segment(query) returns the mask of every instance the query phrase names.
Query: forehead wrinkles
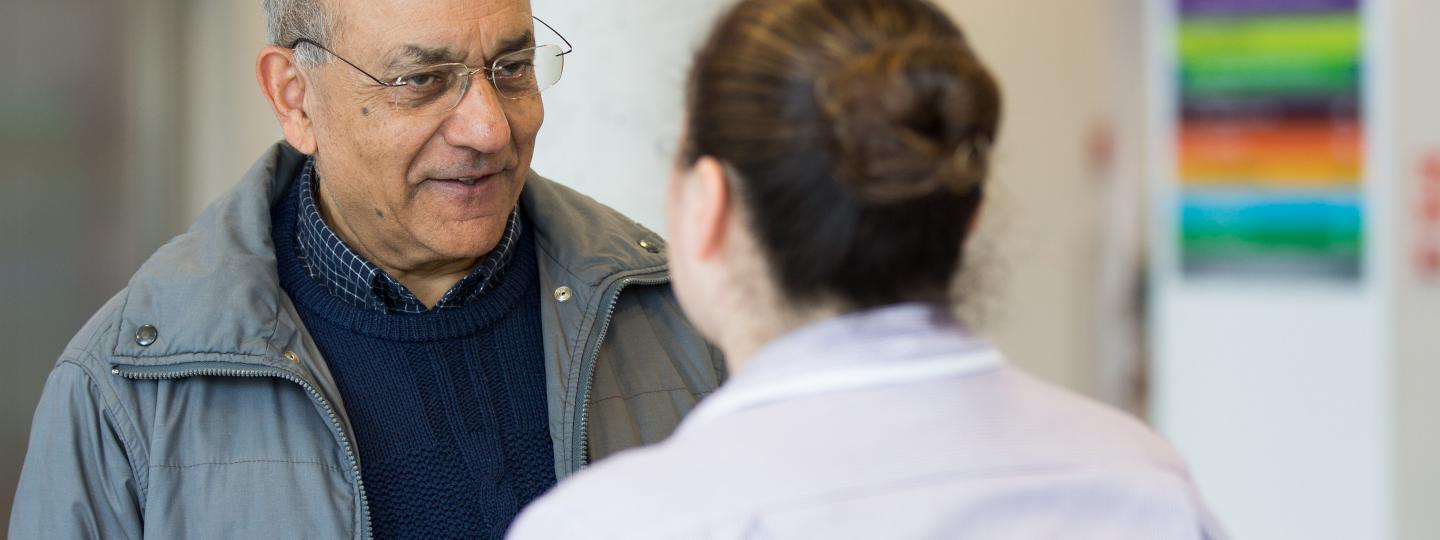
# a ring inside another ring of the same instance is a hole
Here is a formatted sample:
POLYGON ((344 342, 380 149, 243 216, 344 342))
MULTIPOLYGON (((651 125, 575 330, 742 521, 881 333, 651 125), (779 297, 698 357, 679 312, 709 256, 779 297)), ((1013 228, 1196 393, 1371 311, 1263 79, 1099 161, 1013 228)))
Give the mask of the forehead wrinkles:
POLYGON ((384 63, 388 68, 407 66, 422 66, 446 63, 461 63, 474 64, 477 59, 492 60, 502 54, 516 51, 533 46, 534 39, 530 31, 526 30, 517 35, 510 36, 491 46, 494 51, 475 59, 472 54, 459 49, 447 47, 430 47, 414 44, 407 44, 392 51, 385 56, 384 63))
POLYGON ((528 3, 522 0, 483 1, 447 0, 380 0, 352 4, 338 33, 337 40, 345 42, 358 52, 363 51, 372 58, 387 60, 401 59, 406 46, 413 45, 423 49, 446 51, 466 55, 461 60, 476 60, 475 55, 491 56, 502 43, 531 30, 533 24, 528 3))

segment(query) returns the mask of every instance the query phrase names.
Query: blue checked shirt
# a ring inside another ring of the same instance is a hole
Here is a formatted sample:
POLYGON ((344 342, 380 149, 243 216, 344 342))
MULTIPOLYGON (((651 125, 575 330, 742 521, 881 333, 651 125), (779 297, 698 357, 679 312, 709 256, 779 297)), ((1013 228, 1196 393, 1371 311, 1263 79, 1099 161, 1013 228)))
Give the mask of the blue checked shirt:
MULTIPOLYGON (((312 157, 306 163, 299 181, 300 199, 297 232, 298 258, 307 273, 329 292, 354 305, 388 313, 422 313, 430 311, 412 292, 381 269, 354 252, 323 220, 314 197, 315 163, 312 157)), ((522 227, 518 204, 511 214, 502 237, 496 248, 479 263, 473 271, 448 291, 436 305, 435 310, 462 307, 483 297, 496 277, 509 263, 522 227)))

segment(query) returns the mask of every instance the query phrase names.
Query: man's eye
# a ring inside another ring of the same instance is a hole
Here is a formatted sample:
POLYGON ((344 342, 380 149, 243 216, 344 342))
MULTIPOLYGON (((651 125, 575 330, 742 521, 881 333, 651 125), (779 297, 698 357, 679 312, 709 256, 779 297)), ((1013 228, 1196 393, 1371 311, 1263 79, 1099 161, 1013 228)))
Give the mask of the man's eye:
POLYGON ((511 62, 498 65, 493 74, 498 78, 515 78, 525 76, 534 65, 530 62, 511 62))
POLYGON ((400 80, 404 85, 416 91, 423 91, 430 90, 438 86, 444 86, 445 74, 437 72, 422 72, 405 76, 400 80))

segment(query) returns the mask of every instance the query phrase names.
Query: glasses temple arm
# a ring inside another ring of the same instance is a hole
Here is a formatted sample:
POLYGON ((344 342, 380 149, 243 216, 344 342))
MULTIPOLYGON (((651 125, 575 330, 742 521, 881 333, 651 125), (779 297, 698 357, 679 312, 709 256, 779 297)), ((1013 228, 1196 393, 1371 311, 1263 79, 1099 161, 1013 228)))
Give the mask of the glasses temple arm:
POLYGON ((563 35, 550 25, 538 17, 532 16, 532 18, 560 37, 561 40, 565 43, 567 50, 559 54, 559 56, 567 55, 574 51, 574 47, 563 35))
POLYGON ((379 85, 386 87, 394 87, 395 85, 391 83, 387 83, 372 75, 364 69, 316 42, 307 38, 300 38, 291 43, 289 48, 293 50, 297 48, 300 44, 308 44, 318 48, 345 63, 358 71, 379 85))

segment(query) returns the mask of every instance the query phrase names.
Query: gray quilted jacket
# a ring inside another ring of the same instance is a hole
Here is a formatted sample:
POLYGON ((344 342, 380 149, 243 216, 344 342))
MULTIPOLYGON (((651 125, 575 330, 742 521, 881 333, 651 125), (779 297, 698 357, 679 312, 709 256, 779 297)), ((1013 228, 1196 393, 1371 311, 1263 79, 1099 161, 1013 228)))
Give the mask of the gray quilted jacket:
MULTIPOLYGON (((240 185, 209 208, 190 230, 163 246, 67 346, 50 376, 36 414, 9 530, 10 538, 365 538, 370 536, 365 487, 345 407, 335 383, 287 295, 280 289, 270 231, 270 210, 296 176, 304 156, 278 143, 247 173, 240 185)), ((658 236, 587 197, 532 174, 521 197, 535 228, 541 288, 549 417, 558 477, 570 476, 588 461, 665 438, 701 397, 715 389, 723 375, 723 361, 684 318, 669 288, 663 246, 658 236)))

